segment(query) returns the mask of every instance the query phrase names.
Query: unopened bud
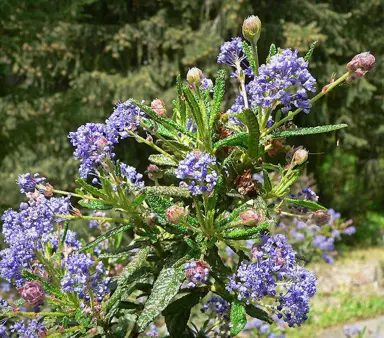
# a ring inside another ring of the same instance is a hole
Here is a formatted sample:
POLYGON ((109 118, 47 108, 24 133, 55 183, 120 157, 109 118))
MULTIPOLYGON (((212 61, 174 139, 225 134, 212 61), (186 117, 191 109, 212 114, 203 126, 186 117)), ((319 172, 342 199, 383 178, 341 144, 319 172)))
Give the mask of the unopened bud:
POLYGON ((317 210, 316 212, 312 214, 312 218, 314 221, 316 225, 321 226, 327 224, 331 218, 331 216, 329 215, 327 210, 317 210))
POLYGON ((158 99, 156 99, 151 102, 151 109, 155 111, 158 115, 162 117, 166 117, 166 109, 165 104, 162 100, 158 99))
POLYGON ((199 86, 202 78, 203 78, 203 74, 201 70, 198 68, 194 67, 190 69, 187 74, 187 80, 190 85, 194 85, 199 86))
POLYGON ((251 42, 256 43, 257 43, 258 40, 260 36, 261 30, 261 23, 260 19, 256 16, 253 15, 244 20, 242 28, 242 32, 245 39, 251 42))
POLYGON ((188 215, 188 209, 186 208, 175 205, 172 206, 166 209, 166 217, 168 222, 173 224, 177 224, 183 217, 188 215))
POLYGON ((375 65, 375 57, 369 52, 364 52, 357 55, 347 64, 347 70, 357 72, 355 71, 359 69, 362 71, 366 72, 372 69, 375 65))
POLYGON ((151 164, 147 167, 148 176, 151 180, 155 180, 163 177, 163 175, 161 171, 157 165, 151 164))
POLYGON ((25 301, 26 301, 31 305, 38 306, 43 304, 45 299, 45 294, 42 283, 39 281, 28 281, 23 287, 21 291, 21 294, 25 301))
POLYGON ((149 213, 145 215, 144 219, 146 223, 149 227, 152 227, 156 222, 158 218, 158 215, 155 213, 149 213))
POLYGON ((303 148, 299 147, 295 152, 293 156, 293 164, 296 165, 300 165, 304 163, 308 158, 308 151, 303 148))
POLYGON ((243 222, 247 224, 248 225, 255 225, 259 224, 265 220, 265 218, 263 214, 259 212, 252 209, 249 209, 245 211, 240 213, 239 215, 243 222))
POLYGON ((45 187, 44 196, 49 197, 51 197, 53 194, 53 186, 51 184, 47 183, 45 187))

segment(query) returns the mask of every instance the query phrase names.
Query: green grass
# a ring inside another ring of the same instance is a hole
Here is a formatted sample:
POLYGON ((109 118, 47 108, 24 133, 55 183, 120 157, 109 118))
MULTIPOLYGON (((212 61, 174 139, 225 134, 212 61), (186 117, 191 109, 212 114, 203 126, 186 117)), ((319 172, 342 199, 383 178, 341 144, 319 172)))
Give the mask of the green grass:
MULTIPOLYGON (((330 297, 325 297, 316 306, 311 308, 310 316, 306 324, 302 327, 297 329, 287 331, 287 337, 293 337, 297 338, 304 337, 315 337, 324 329, 341 324, 346 324, 346 323, 368 318, 373 318, 384 313, 384 302, 381 295, 373 295, 365 296, 357 294, 356 295, 344 293, 337 293, 330 297)), ((317 297, 321 298, 323 296, 319 294, 317 297)))

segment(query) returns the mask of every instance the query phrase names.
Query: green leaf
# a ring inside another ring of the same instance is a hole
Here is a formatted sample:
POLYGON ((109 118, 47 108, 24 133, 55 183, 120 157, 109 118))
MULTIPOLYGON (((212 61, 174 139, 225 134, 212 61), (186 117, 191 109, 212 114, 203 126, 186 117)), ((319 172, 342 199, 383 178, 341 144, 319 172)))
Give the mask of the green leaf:
POLYGON ((146 113, 155 121, 160 124, 173 128, 178 131, 192 138, 192 139, 196 139, 196 135, 173 121, 170 119, 161 117, 153 110, 149 107, 133 99, 129 100, 136 106, 146 113))
POLYGON ((313 210, 327 210, 327 208, 313 201, 307 200, 301 200, 288 198, 284 198, 284 199, 287 203, 291 203, 306 208, 313 210))
POLYGON ((305 56, 304 59, 305 61, 309 61, 312 55, 316 45, 318 41, 316 41, 318 40, 314 41, 311 45, 309 50, 305 56))
POLYGON ((81 199, 83 200, 79 200, 78 203, 79 204, 84 207, 89 209, 100 210, 108 210, 113 208, 113 206, 105 203, 106 202, 95 200, 81 199))
POLYGON ((165 316, 165 320, 168 332, 169 332, 171 338, 172 337, 189 337, 193 338, 194 336, 195 335, 191 335, 191 331, 187 326, 188 321, 189 321, 191 310, 189 309, 185 309, 181 308, 178 312, 172 315, 165 316))
POLYGON ((214 145, 214 150, 215 152, 220 148, 224 146, 237 146, 246 147, 248 142, 248 133, 244 132, 240 133, 237 133, 230 136, 224 139, 217 141, 214 145))
POLYGON ((117 288, 108 301, 104 305, 104 311, 108 313, 116 302, 120 301, 122 295, 129 287, 131 282, 132 276, 142 268, 147 262, 147 257, 151 251, 151 247, 147 246, 138 251, 137 253, 124 269, 122 274, 118 280, 118 284, 117 288))
POLYGON ((190 309, 192 308, 199 303, 202 298, 208 293, 206 292, 192 292, 184 296, 169 304, 162 312, 162 316, 167 316, 172 315, 177 313, 182 309, 190 309))
POLYGON ((197 125, 198 132, 200 132, 201 133, 204 129, 204 124, 202 115, 198 102, 195 97, 191 90, 188 86, 183 86, 183 92, 186 99, 188 105, 195 121, 197 125))
POLYGON ((139 317, 137 323, 140 332, 144 331, 147 326, 164 310, 178 292, 183 280, 185 279, 185 273, 182 264, 183 260, 178 256, 173 255, 166 263, 160 273, 153 286, 152 292, 145 304, 144 308, 139 317))
POLYGON ((228 276, 232 274, 231 270, 228 266, 224 264, 218 252, 218 250, 217 246, 215 246, 209 250, 205 257, 206 261, 210 266, 211 267, 211 271, 214 271, 218 276, 221 281, 226 281, 228 276))
POLYGON ((178 165, 178 163, 167 157, 163 155, 159 154, 154 154, 149 156, 149 161, 155 164, 165 166, 172 166, 177 167, 178 165))
POLYGON ((276 44, 271 44, 269 51, 269 53, 267 59, 267 63, 269 63, 271 57, 277 54, 277 49, 275 45, 276 44))
POLYGON ((253 54, 249 45, 246 41, 243 41, 242 44, 243 50, 245 54, 253 72, 255 74, 257 73, 255 60, 253 54))
POLYGON ((329 125, 313 127, 305 128, 290 129, 281 131, 277 131, 269 135, 273 138, 288 137, 293 136, 308 135, 313 134, 324 133, 329 132, 348 127, 348 125, 346 124, 339 124, 335 125, 329 125))
POLYGON ((259 138, 259 126, 256 115, 255 114, 251 109, 247 109, 243 111, 245 115, 247 120, 248 134, 248 155, 250 159, 254 159, 258 156, 259 138))
POLYGON ((270 224, 269 222, 265 222, 257 226, 250 228, 240 228, 230 229, 223 232, 223 236, 225 239, 229 239, 244 240, 254 238, 256 234, 257 235, 263 231, 267 229, 270 224))
POLYGON ((230 329, 231 336, 235 336, 243 330, 247 322, 245 306, 240 302, 236 300, 232 302, 231 307, 230 317, 231 325, 231 331, 230 329))
POLYGON ((147 129, 152 130, 153 130, 162 136, 173 139, 176 139, 175 134, 166 127, 165 126, 155 122, 156 121, 150 120, 145 120, 145 122, 143 123, 147 129))
POLYGON ((178 104, 178 110, 180 115, 180 119, 183 126, 186 124, 187 118, 186 108, 185 99, 183 95, 182 84, 182 82, 180 74, 177 77, 176 81, 176 85, 178 97, 177 106, 178 104))
POLYGON ((75 312, 75 318, 78 323, 83 326, 86 327, 88 326, 91 320, 91 317, 83 313, 82 309, 78 308, 75 312))
POLYGON ((245 306, 246 312, 248 315, 254 318, 256 318, 271 324, 273 321, 270 317, 267 312, 251 304, 249 304, 245 306))
POLYGON ((220 108, 224 97, 225 91, 226 72, 223 70, 219 70, 217 74, 214 91, 213 102, 212 112, 210 116, 209 125, 209 127, 212 131, 215 130, 214 126, 217 118, 220 111, 220 108))
POLYGON ((151 192, 149 193, 165 196, 172 196, 182 198, 189 198, 190 196, 190 191, 186 188, 180 187, 160 186, 151 186, 143 189, 146 193, 151 192))
POLYGON ((272 185, 267 171, 265 170, 263 170, 264 186, 265 190, 268 192, 272 190, 272 185))
POLYGON ((82 252, 84 252, 92 248, 101 242, 124 231, 126 231, 133 228, 133 226, 131 225, 122 225, 124 226, 119 226, 114 228, 110 230, 104 234, 98 237, 93 241, 84 247, 79 250, 80 254, 82 252))
POLYGON ((76 183, 80 185, 83 189, 92 194, 93 196, 98 197, 105 198, 107 197, 103 191, 87 183, 84 179, 81 178, 77 178, 79 179, 76 179, 76 183))
POLYGON ((242 212, 250 208, 252 208, 253 204, 253 200, 251 200, 244 203, 238 207, 233 210, 229 216, 224 218, 223 220, 219 221, 216 223, 216 227, 221 227, 236 219, 239 215, 242 212))

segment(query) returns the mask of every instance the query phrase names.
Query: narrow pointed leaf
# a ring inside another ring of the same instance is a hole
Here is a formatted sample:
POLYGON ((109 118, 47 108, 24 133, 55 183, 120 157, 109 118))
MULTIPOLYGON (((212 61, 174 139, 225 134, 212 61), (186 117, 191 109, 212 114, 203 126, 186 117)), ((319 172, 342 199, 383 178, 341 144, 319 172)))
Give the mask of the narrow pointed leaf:
POLYGON ((247 120, 248 134, 248 155, 250 159, 254 159, 258 156, 259 136, 259 126, 256 115, 255 115, 253 111, 247 108, 244 112, 247 120))
POLYGON ((313 201, 307 200, 302 200, 287 198, 283 199, 288 203, 290 203, 301 206, 302 207, 307 208, 311 210, 327 210, 327 208, 313 201))
POLYGON ((214 151, 216 151, 222 147, 227 146, 237 146, 246 147, 248 142, 248 134, 244 132, 242 133, 237 133, 219 141, 214 144, 214 151))
POLYGON ((271 324, 273 321, 270 317, 267 312, 251 304, 249 304, 245 306, 246 311, 248 315, 254 318, 256 318, 271 324))
POLYGON ((200 131, 201 133, 204 129, 203 117, 202 117, 200 109, 199 104, 196 99, 190 88, 187 86, 183 86, 183 92, 190 110, 197 125, 199 133, 200 131))
POLYGON ((79 252, 84 252, 92 248, 101 242, 124 231, 126 231, 134 227, 131 225, 124 225, 122 226, 116 227, 110 230, 104 234, 98 237, 93 241, 84 247, 79 250, 79 252))
POLYGON ((213 100, 213 104, 211 116, 210 115, 209 128, 214 131, 214 126, 217 118, 220 111, 220 109, 223 99, 225 91, 226 72, 224 70, 220 70, 217 75, 215 84, 213 100))
POLYGON ((179 187, 159 186, 150 186, 152 187, 147 187, 143 189, 146 193, 148 192, 165 196, 172 196, 182 198, 189 198, 190 196, 190 192, 187 188, 179 187))
POLYGON ((94 196, 97 197, 106 198, 106 197, 105 193, 101 190, 87 183, 84 179, 78 178, 77 180, 76 178, 76 183, 80 185, 83 189, 90 193, 94 196))
POLYGON ((223 237, 226 239, 230 239, 243 240, 250 239, 255 237, 255 235, 259 235, 262 232, 267 229, 270 224, 269 222, 266 222, 262 224, 251 228, 240 228, 230 229, 223 232, 223 237))
POLYGON ((271 137, 275 138, 286 137, 315 134, 329 132, 348 127, 348 125, 346 124, 338 124, 336 125, 329 125, 313 127, 305 128, 290 129, 281 131, 275 132, 271 134, 271 137))
POLYGON ((163 316, 167 316, 175 314, 181 310, 179 309, 190 309, 199 303, 202 298, 208 293, 206 292, 192 292, 184 296, 169 304, 162 313, 163 316))
POLYGON ((149 156, 149 161, 153 163, 158 165, 171 166, 178 166, 178 164, 170 158, 160 154, 154 154, 149 156))
POLYGON ((269 62, 271 57, 277 54, 277 49, 275 45, 276 44, 271 44, 269 51, 269 53, 267 59, 267 63, 269 62))
POLYGON ((305 56, 304 59, 305 61, 309 61, 312 56, 313 52, 318 41, 316 41, 318 40, 314 41, 311 45, 309 50, 305 56))
POLYGON ((177 102, 178 106, 178 110, 180 115, 180 119, 183 126, 186 124, 187 119, 186 106, 185 99, 183 95, 182 84, 182 82, 180 74, 177 76, 176 83, 178 98, 177 102))
POLYGON ((83 199, 78 201, 78 204, 86 208, 96 210, 108 210, 113 208, 113 206, 105 203, 106 202, 94 200, 83 199))
POLYGON ((241 332, 244 328, 247 322, 245 306, 240 302, 236 300, 231 304, 230 320, 231 322, 231 328, 230 330, 231 336, 235 336, 241 332))
POLYGON ((256 74, 257 73, 255 60, 253 54, 249 45, 246 41, 243 41, 242 44, 243 49, 249 63, 254 74, 256 74))

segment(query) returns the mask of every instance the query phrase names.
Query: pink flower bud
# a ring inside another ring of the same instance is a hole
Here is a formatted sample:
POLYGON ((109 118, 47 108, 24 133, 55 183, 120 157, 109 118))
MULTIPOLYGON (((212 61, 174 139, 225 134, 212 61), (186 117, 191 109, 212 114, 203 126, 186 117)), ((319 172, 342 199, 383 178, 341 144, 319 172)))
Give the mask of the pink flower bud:
POLYGON ((210 268, 208 264, 201 260, 197 261, 195 261, 189 262, 184 265, 184 268, 186 272, 186 278, 188 282, 188 286, 191 287, 195 287, 200 284, 205 283, 207 282, 209 273, 210 272, 210 268))
POLYGON ((168 222, 173 224, 177 224, 183 217, 188 215, 188 209, 186 208, 175 205, 172 206, 166 209, 166 217, 168 222))
POLYGON ((260 19, 256 16, 253 15, 244 20, 242 28, 242 32, 245 39, 251 42, 252 42, 256 43, 258 40, 260 36, 261 30, 261 23, 260 19))
POLYGON ((151 106, 152 110, 154 110, 158 115, 162 117, 166 117, 167 113, 166 109, 165 104, 162 100, 158 99, 156 99, 151 102, 151 106))
POLYGON ((265 219, 264 215, 263 215, 259 212, 252 209, 249 209, 245 211, 240 213, 239 215, 243 222, 246 223, 248 224, 246 225, 256 225, 262 223, 265 219))
POLYGON ((369 52, 364 52, 355 56, 347 65, 347 69, 351 71, 356 71, 357 69, 361 69, 361 71, 366 71, 364 72, 371 70, 375 65, 375 57, 369 52))
POLYGON ((53 186, 51 184, 47 183, 45 187, 44 196, 49 197, 51 197, 53 194, 53 186))
POLYGON ((21 291, 21 294, 25 301, 27 301, 30 305, 37 306, 41 305, 43 304, 45 299, 45 295, 42 283, 39 281, 31 281, 26 283, 23 287, 21 291))
POLYGON ((327 210, 317 210, 316 212, 312 214, 312 218, 314 221, 316 225, 321 226, 327 224, 331 218, 331 216, 329 215, 327 210))
POLYGON ((198 86, 200 83, 203 76, 203 74, 201 70, 198 68, 194 67, 190 69, 187 74, 187 80, 190 85, 194 85, 198 86))
POLYGON ((158 179, 163 177, 163 175, 158 166, 153 164, 151 164, 147 166, 148 177, 152 180, 158 179))
POLYGON ((308 151, 301 147, 299 147, 295 152, 293 156, 293 164, 296 165, 300 165, 307 161, 308 157, 308 151))

